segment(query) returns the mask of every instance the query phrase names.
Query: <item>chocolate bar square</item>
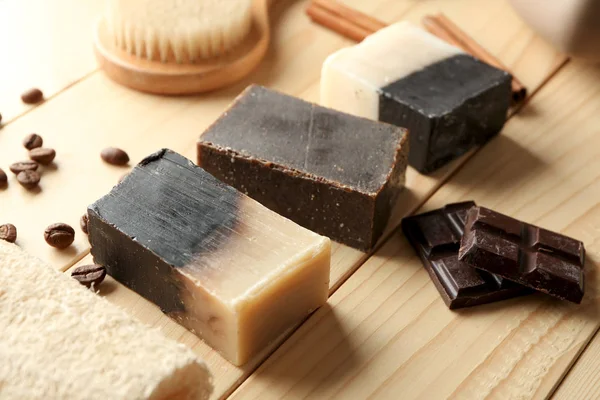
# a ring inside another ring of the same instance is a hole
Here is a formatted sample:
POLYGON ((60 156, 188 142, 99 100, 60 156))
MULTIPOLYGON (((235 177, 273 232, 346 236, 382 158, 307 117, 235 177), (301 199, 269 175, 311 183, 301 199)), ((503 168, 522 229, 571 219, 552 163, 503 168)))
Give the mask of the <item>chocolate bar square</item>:
POLYGON ((416 251, 444 301, 450 309, 455 309, 473 306, 507 299, 531 293, 530 289, 505 279, 499 276, 476 269, 458 260, 458 252, 468 210, 476 205, 473 201, 449 204, 442 208, 418 215, 404 218, 402 222, 402 228, 407 238, 416 251))
POLYGON ((468 213, 459 254, 460 260, 476 268, 493 273, 550 295, 576 303, 580 303, 584 294, 584 272, 585 250, 582 242, 515 219, 483 207, 473 207, 468 213))

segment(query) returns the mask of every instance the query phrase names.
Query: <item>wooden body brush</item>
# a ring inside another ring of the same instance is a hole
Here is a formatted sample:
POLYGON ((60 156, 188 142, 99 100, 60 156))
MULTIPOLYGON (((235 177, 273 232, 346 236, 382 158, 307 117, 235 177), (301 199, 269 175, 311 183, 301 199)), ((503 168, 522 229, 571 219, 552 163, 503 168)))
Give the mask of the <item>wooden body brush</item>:
POLYGON ((226 86, 241 79, 253 70, 264 57, 270 41, 270 29, 268 11, 271 0, 107 0, 107 11, 97 25, 95 35, 95 51, 99 64, 109 77, 119 83, 137 90, 158 94, 179 95, 205 92, 226 86))

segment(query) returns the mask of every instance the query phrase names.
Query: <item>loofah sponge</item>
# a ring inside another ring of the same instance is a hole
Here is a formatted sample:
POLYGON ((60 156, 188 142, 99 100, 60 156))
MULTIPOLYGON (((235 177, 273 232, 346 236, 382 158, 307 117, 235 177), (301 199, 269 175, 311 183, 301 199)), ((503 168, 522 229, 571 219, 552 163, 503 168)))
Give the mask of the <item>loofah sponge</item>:
POLYGON ((249 33, 252 21, 252 0, 107 0, 107 8, 105 16, 108 30, 116 46, 137 57, 166 62, 188 63, 224 54, 240 43, 249 33))
POLYGON ((148 328, 106 300, 91 292, 66 274, 60 273, 21 250, 18 246, 0 240, 0 325, 2 332, 0 343, 0 399, 61 399, 80 400, 131 399, 164 400, 168 399, 207 400, 212 390, 211 377, 206 366, 190 349, 166 338, 157 330, 148 328))

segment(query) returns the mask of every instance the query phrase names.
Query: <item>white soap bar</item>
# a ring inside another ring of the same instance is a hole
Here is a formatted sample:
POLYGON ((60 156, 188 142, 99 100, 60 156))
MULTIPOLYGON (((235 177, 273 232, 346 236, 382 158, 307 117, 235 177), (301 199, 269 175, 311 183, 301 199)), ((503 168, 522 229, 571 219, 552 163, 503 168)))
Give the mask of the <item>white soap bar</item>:
POLYGON ((0 399, 68 399, 73 400, 190 399, 207 399, 212 391, 211 376, 205 364, 188 348, 166 338, 157 330, 149 328, 129 316, 123 311, 84 287, 67 275, 56 271, 23 251, 17 246, 0 240, 0 323, 2 335, 0 342, 0 399))

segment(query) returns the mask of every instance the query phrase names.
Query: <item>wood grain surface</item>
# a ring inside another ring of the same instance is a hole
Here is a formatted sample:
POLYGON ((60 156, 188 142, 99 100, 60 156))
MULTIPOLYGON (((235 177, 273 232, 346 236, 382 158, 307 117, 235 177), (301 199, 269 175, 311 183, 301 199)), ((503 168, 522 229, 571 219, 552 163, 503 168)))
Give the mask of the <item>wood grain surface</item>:
POLYGON ((584 240, 588 254, 586 265, 586 294, 581 305, 568 304, 540 294, 455 312, 446 308, 417 257, 401 234, 396 234, 330 297, 329 308, 320 309, 305 323, 233 394, 233 399, 375 398, 390 399, 432 398, 475 399, 483 398, 516 399, 544 398, 552 392, 600 324, 597 265, 600 260, 600 182, 600 138, 597 133, 600 122, 600 69, 572 63, 546 86, 523 111, 522 116, 511 120, 502 135, 487 145, 427 202, 423 210, 437 208, 451 202, 470 199, 518 218, 584 240))
MULTIPOLYGON (((115 94, 98 91, 97 98, 113 97, 116 101, 126 93, 139 107, 142 99, 145 105, 139 112, 137 120, 146 113, 150 121, 144 121, 144 131, 128 124, 130 138, 121 133, 122 147, 132 149, 131 143, 136 143, 134 159, 138 160, 150 151, 150 147, 158 143, 164 143, 190 157, 194 156, 194 144, 199 132, 215 118, 244 85, 240 85, 207 98, 159 99, 164 108, 157 116, 149 111, 157 108, 154 98, 133 93, 112 85, 101 75, 94 76, 77 86, 89 86, 87 90, 103 90, 110 86, 115 94), (161 137, 165 132, 173 132, 172 125, 177 122, 177 136, 161 137), (190 126, 198 126, 198 130, 190 130, 190 126), (204 112, 200 115, 198 111, 201 106, 204 112), (187 101, 187 106, 180 103, 187 101)), ((349 42, 320 27, 312 26, 302 14, 303 9, 295 3, 280 11, 280 23, 275 25, 280 32, 275 34, 274 48, 267 57, 266 63, 253 80, 292 94, 296 94, 310 100, 318 100, 318 81, 321 62, 330 52, 349 42), (306 40, 306 35, 313 35, 310 46, 302 55, 298 55, 298 47, 285 47, 291 42, 306 40), (303 66, 301 71, 287 72, 296 68, 294 62, 301 62, 306 56, 313 61, 303 66), (300 86, 298 80, 304 80, 308 76, 313 77, 300 86), (285 31, 280 29, 285 22, 285 31)), ((536 39, 530 31, 522 26, 516 17, 504 3, 495 2, 496 7, 484 10, 488 21, 492 20, 491 14, 499 14, 505 22, 495 24, 488 30, 482 29, 481 20, 474 18, 461 21, 461 26, 487 45, 486 40, 493 44, 491 48, 524 79, 532 91, 565 59, 536 39), (519 43, 523 50, 520 57, 505 49, 512 49, 507 42, 496 44, 495 39, 503 29, 519 26, 507 39, 519 43), (522 40, 514 40, 522 36, 527 38, 522 40)), ((216 389, 214 398, 224 397, 234 389, 282 342, 283 338, 242 368, 233 367, 192 334, 186 331, 161 314, 157 308, 113 280, 106 295, 109 300, 124 307, 145 322, 161 327, 167 335, 188 344, 209 363, 215 376, 216 389)), ((469 155, 431 176, 423 176, 409 169, 406 189, 396 207, 388 232, 388 237, 397 225, 401 217, 413 211, 431 195, 451 173, 468 159, 469 155)), ((335 243, 332 258, 332 290, 336 289, 366 259, 368 255, 335 243)), ((443 8, 441 2, 427 2, 418 4, 410 2, 412 6, 405 9, 407 18, 416 21, 427 12, 442 9, 452 16, 454 8, 443 8)), ((112 119, 133 113, 126 108, 131 106, 130 102, 121 102, 112 107, 108 103, 105 109, 112 119)), ((474 2, 453 2, 463 12, 471 12, 474 2)), ((95 118, 92 112, 81 120, 95 118)), ((116 181, 106 182, 104 191, 116 181)), ((91 262, 89 256, 78 265, 91 262)), ((399 2, 399 7, 409 4, 399 2)))
POLYGON ((20 94, 32 87, 39 87, 48 99, 65 89, 96 69, 93 50, 91 46, 94 22, 101 12, 104 4, 101 0, 78 1, 74 0, 0 0, 0 110, 5 124, 36 106, 21 103, 20 94))
MULTIPOLYGON (((163 315, 155 306, 109 278, 100 293, 152 326, 159 326, 166 335, 189 345, 208 362, 215 377, 215 398, 224 398, 238 387, 265 359, 269 360, 235 393, 235 398, 356 398, 374 396, 383 398, 447 396, 458 398, 542 397, 551 393, 597 327, 595 285, 588 286, 584 307, 570 306, 538 296, 480 307, 458 313, 448 312, 404 238, 392 232, 402 216, 412 212, 435 193, 425 208, 432 208, 454 200, 472 198, 485 205, 585 240, 589 254, 588 270, 594 271, 600 211, 596 210, 598 158, 592 133, 600 100, 598 71, 576 64, 559 74, 507 127, 503 135, 470 160, 471 153, 430 177, 408 170, 407 189, 398 204, 386 235, 391 237, 363 267, 368 255, 338 244, 333 247, 332 290, 337 290, 328 303, 294 333, 287 334, 242 368, 233 367, 193 335, 163 315), (441 185, 466 162, 466 167, 438 191, 441 185), (271 357, 267 358, 289 335, 293 335, 271 357)), ((58 154, 55 165, 44 169, 40 192, 26 192, 11 176, 8 189, 0 189, 0 223, 13 222, 19 230, 18 244, 64 271, 89 252, 88 240, 78 229, 78 219, 89 203, 108 191, 127 169, 106 165, 99 158, 101 148, 115 145, 129 151, 133 164, 160 147, 169 147, 194 159, 196 138, 249 82, 261 84, 317 102, 321 63, 329 53, 352 43, 310 22, 304 14, 305 1, 277 0, 272 15, 274 40, 263 64, 243 82, 231 88, 201 96, 177 98, 146 95, 118 86, 96 69, 91 44, 91 28, 102 9, 102 1, 57 0, 51 4, 37 0, 0 0, 0 43, 6 63, 0 63, 0 109, 6 126, 0 129, 0 169, 27 157, 20 140, 28 133, 37 131, 58 154), (62 253, 43 243, 43 227, 58 220, 77 227, 76 244, 62 253), (35 108, 21 104, 19 93, 33 85, 42 88, 49 100, 35 108)), ((427 13, 442 11, 510 67, 532 92, 542 86, 564 59, 521 22, 505 0, 376 0, 372 1, 348 0, 347 4, 389 23, 404 18, 417 22, 427 13)), ((600 375, 600 362, 593 361, 597 351, 577 364, 556 397, 568 398, 575 391, 581 399, 598 396, 593 386, 579 384, 600 375)), ((88 255, 81 263, 92 262, 88 255)))

